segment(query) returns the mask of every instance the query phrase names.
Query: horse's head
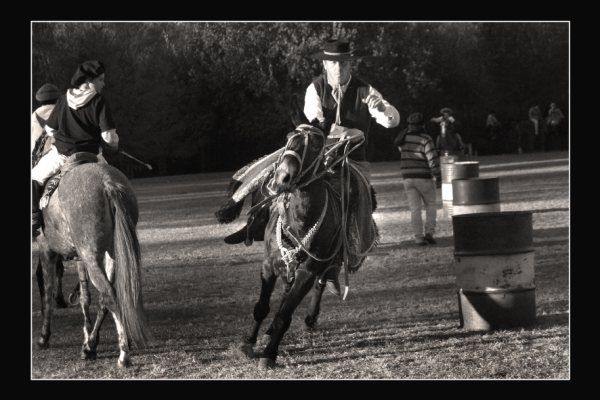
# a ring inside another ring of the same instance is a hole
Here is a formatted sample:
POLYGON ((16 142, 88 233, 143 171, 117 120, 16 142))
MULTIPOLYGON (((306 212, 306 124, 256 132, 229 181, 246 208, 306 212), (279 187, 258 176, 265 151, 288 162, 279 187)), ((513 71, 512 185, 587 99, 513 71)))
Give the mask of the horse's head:
POLYGON ((305 175, 314 175, 322 162, 325 139, 323 132, 318 128, 313 125, 305 124, 301 124, 293 131, 288 134, 288 139, 283 153, 275 170, 271 184, 271 188, 276 191, 283 191, 289 189, 300 182, 305 175))

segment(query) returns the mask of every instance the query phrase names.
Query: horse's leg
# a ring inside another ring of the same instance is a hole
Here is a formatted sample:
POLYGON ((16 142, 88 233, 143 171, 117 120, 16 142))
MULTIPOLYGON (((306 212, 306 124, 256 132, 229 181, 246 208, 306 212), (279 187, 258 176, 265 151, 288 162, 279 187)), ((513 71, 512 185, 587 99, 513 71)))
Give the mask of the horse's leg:
POLYGON ((129 345, 127 336, 125 332, 124 327, 119 316, 115 312, 111 311, 116 327, 118 335, 118 344, 120 352, 119 358, 117 363, 119 368, 126 368, 132 365, 131 364, 129 353, 129 345))
POLYGON ((253 317, 254 321, 251 327, 244 336, 240 349, 246 356, 253 357, 253 347, 257 340, 258 332, 263 321, 270 311, 270 305, 269 307, 270 298, 274 289, 277 277, 273 274, 271 266, 268 260, 264 260, 261 272, 261 290, 259 299, 255 304, 253 312, 253 317))
POLYGON ((62 280, 64 272, 64 266, 62 257, 59 256, 57 261, 56 276, 56 288, 54 298, 57 308, 67 308, 68 306, 65 300, 63 295, 62 284, 62 280))
POLYGON ((311 293, 312 295, 308 313, 304 321, 306 329, 314 329, 320 310, 320 304, 323 292, 326 285, 324 280, 315 279, 315 281, 311 293))
POLYGON ((84 319, 83 333, 84 337, 81 354, 81 358, 87 360, 94 360, 96 357, 95 347, 93 350, 90 345, 90 333, 91 329, 90 312, 89 308, 91 300, 91 294, 89 290, 89 279, 85 264, 81 261, 77 261, 77 268, 81 292, 79 298, 80 303, 84 319))
POLYGON ((42 275, 44 287, 43 293, 44 292, 42 305, 43 321, 40 338, 37 343, 39 348, 43 349, 48 348, 51 331, 50 327, 52 318, 53 298, 52 294, 54 285, 56 265, 58 255, 48 248, 47 243, 39 241, 40 245, 40 259, 42 267, 42 275))
MULTIPOLYGON (((104 256, 99 254, 86 256, 84 260, 90 279, 94 285, 102 295, 102 301, 105 306, 111 313, 115 322, 118 335, 118 342, 120 353, 117 365, 120 367, 127 367, 131 365, 129 354, 129 346, 127 336, 125 332, 117 306, 116 295, 113 287, 109 278, 113 278, 113 271, 107 271, 106 276, 102 267, 104 260, 104 256)), ((80 290, 84 290, 81 286, 80 290)))
POLYGON ((305 269, 297 269, 294 282, 289 292, 284 298, 280 308, 273 319, 271 335, 261 357, 259 365, 262 368, 274 367, 280 342, 283 336, 289 327, 292 319, 292 314, 305 296, 310 290, 314 282, 316 276, 312 273, 305 269))
POLYGON ((104 303, 104 299, 102 293, 99 296, 99 308, 92 332, 90 334, 90 338, 88 343, 91 350, 96 351, 97 346, 99 343, 99 334, 100 328, 108 312, 108 310, 104 303))
MULTIPOLYGON (((282 281, 284 282, 284 288, 277 311, 278 312, 280 311, 284 303, 285 298, 289 293, 293 284, 293 282, 288 282, 286 278, 287 277, 282 277, 282 281)), ((272 334, 273 330, 273 320, 266 331, 264 335, 266 340, 270 339, 270 335, 272 334)))
POLYGON ((41 260, 41 256, 38 256, 38 262, 36 270, 36 278, 39 290, 41 303, 41 310, 43 316, 44 314, 45 302, 44 297, 45 299, 45 292, 44 283, 43 270, 41 260))
MULTIPOLYGON (((90 338, 88 342, 90 349, 96 352, 97 345, 99 344, 99 332, 102 324, 108 312, 108 308, 106 307, 104 297, 102 293, 99 293, 99 308, 92 332, 90 334, 90 338)), ((105 259, 105 270, 107 274, 107 277, 110 283, 113 283, 114 279, 114 260, 108 256, 105 259)))

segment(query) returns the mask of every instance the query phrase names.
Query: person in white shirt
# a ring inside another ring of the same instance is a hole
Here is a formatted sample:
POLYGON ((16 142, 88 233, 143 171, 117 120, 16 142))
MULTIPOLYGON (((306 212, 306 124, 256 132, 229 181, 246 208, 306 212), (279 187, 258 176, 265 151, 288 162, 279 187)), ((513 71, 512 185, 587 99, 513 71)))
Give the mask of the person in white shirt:
MULTIPOLYGON (((331 126, 330 131, 325 133, 329 138, 363 134, 366 139, 362 146, 349 155, 352 160, 366 162, 366 148, 370 128, 373 120, 380 125, 386 128, 392 128, 398 126, 400 119, 400 115, 397 109, 384 99, 380 92, 356 76, 352 74, 352 62, 361 58, 351 51, 348 42, 342 40, 330 39, 325 43, 322 51, 311 55, 313 59, 322 60, 324 73, 315 79, 306 89, 305 95, 304 114, 310 122, 316 118, 325 126, 331 126)), ((368 168, 368 164, 362 164, 368 168)))
MULTIPOLYGON (((349 250, 349 269, 356 270, 365 258, 358 256, 366 253, 371 249, 378 237, 376 226, 371 216, 376 206, 375 194, 370 184, 370 166, 366 156, 366 149, 369 137, 369 132, 373 121, 386 128, 393 128, 399 125, 400 115, 397 109, 386 100, 378 90, 352 73, 352 62, 362 58, 350 50, 350 45, 346 40, 330 39, 323 45, 323 50, 310 56, 314 59, 322 61, 324 73, 313 80, 306 90, 305 95, 304 113, 309 121, 318 120, 326 131, 326 137, 343 139, 348 137, 365 138, 364 142, 348 156, 351 167, 357 186, 352 189, 350 203, 357 205, 349 209, 347 226, 349 230, 345 234, 358 239, 349 250), (359 179, 357 175, 362 175, 363 179, 359 179)), ((341 295, 337 269, 326 276, 327 289, 335 295, 341 295)), ((341 190, 340 167, 334 168, 334 174, 329 178, 334 189, 341 190)))
POLYGON ((54 84, 46 83, 39 88, 35 96, 36 100, 42 104, 32 113, 31 122, 31 150, 33 154, 37 143, 39 148, 40 146, 39 142, 45 134, 44 126, 51 113, 54 108, 60 94, 59 90, 54 84))
MULTIPOLYGON (((352 74, 352 62, 361 58, 351 51, 348 41, 331 39, 324 44, 323 50, 310 56, 323 62, 324 73, 312 81, 305 91, 303 112, 309 122, 317 120, 328 139, 354 138, 358 141, 364 137, 365 141, 348 156, 351 167, 352 180, 356 185, 352 192, 355 201, 350 200, 350 204, 357 204, 354 208, 349 210, 348 225, 359 232, 351 232, 360 242, 354 252, 360 254, 367 252, 374 244, 377 238, 377 231, 372 215, 375 205, 375 198, 370 183, 370 169, 366 157, 366 148, 369 132, 373 121, 386 128, 397 127, 400 121, 400 115, 397 109, 382 97, 380 92, 356 76, 352 74)), ((244 242, 248 245, 254 240, 262 240, 265 227, 269 218, 267 208, 263 207, 263 212, 241 229, 225 238, 227 244, 236 244, 244 242)), ((332 269, 330 274, 326 279, 328 289, 336 295, 340 294, 337 271, 332 269)), ((335 190, 340 190, 340 164, 329 178, 335 190)), ((358 268, 364 257, 355 257, 348 263, 358 268)), ((256 204, 257 200, 253 197, 252 203, 256 204)))

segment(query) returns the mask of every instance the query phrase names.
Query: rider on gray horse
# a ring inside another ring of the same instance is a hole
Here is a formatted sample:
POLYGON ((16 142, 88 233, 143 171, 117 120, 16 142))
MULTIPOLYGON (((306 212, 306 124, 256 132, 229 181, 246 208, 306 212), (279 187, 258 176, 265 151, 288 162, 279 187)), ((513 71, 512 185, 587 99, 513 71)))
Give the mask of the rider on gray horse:
MULTIPOLYGON (((58 172, 70 155, 80 152, 101 153, 103 143, 107 144, 110 150, 117 151, 119 139, 111 113, 104 97, 100 94, 105 85, 105 68, 102 62, 96 60, 86 61, 79 65, 71 80, 72 87, 59 97, 55 107, 45 123, 45 129, 49 136, 53 136, 54 142, 50 151, 44 155, 32 170, 32 234, 36 237, 42 224, 42 214, 39 203, 46 180, 58 172)), ((100 154, 99 159, 106 162, 100 154)))

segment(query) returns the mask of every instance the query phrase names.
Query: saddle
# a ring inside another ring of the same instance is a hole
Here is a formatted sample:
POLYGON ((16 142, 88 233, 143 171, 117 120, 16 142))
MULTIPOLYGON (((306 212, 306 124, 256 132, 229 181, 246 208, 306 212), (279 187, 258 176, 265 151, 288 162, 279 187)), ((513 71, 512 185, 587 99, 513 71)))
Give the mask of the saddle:
POLYGON ((62 177, 77 166, 88 163, 95 163, 99 161, 96 154, 88 152, 77 152, 69 156, 59 171, 48 180, 45 186, 43 194, 40 200, 40 209, 44 209, 48 204, 52 195, 57 188, 62 177))

